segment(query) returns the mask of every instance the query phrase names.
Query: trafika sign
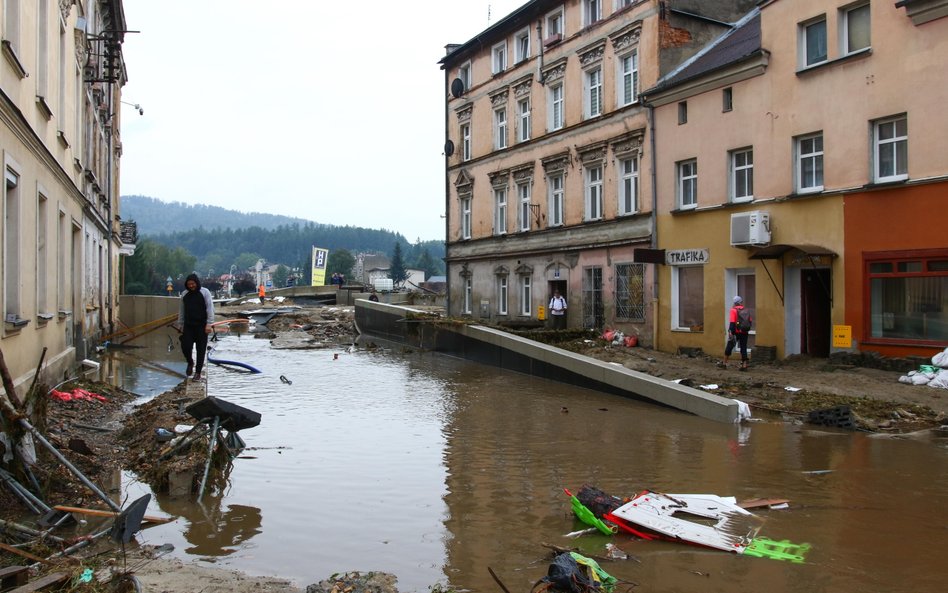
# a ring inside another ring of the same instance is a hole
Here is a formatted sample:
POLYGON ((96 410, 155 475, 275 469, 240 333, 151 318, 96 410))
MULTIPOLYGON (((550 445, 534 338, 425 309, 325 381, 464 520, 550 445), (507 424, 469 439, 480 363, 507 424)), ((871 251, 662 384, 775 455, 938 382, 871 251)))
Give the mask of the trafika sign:
POLYGON ((703 265, 709 263, 709 251, 706 249, 687 249, 685 250, 670 250, 666 252, 666 265, 703 265))

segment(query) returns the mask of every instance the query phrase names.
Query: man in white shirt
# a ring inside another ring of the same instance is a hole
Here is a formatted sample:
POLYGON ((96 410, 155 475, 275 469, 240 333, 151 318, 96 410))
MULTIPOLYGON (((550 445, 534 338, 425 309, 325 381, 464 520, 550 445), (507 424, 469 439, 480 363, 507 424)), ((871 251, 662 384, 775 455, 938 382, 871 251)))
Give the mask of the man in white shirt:
POLYGON ((554 293, 549 305, 549 309, 551 314, 552 324, 553 330, 566 329, 566 317, 567 303, 558 290, 554 290, 554 293))

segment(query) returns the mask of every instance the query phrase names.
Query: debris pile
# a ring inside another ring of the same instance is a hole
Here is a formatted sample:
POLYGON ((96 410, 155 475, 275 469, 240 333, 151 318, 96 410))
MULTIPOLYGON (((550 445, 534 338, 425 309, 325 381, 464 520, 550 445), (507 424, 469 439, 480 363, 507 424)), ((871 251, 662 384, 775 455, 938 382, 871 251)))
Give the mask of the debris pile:
POLYGON ((898 382, 913 385, 925 385, 934 388, 948 389, 948 347, 945 350, 933 356, 930 365, 920 365, 919 368, 899 377, 898 382))

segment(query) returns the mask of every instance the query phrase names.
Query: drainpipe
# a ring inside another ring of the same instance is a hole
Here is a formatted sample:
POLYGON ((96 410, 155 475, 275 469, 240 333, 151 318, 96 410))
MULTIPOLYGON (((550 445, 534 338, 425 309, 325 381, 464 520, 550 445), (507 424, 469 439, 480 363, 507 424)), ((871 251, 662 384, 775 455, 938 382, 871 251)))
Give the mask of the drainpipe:
MULTIPOLYGON (((450 235, 450 181, 448 171, 450 158, 445 152, 444 167, 445 176, 444 180, 445 188, 445 253, 446 289, 446 316, 451 317, 451 295, 452 275, 449 262, 447 261, 450 254, 447 252, 450 235)), ((450 71, 446 64, 444 69, 445 73, 445 90, 444 117, 445 143, 449 138, 449 108, 450 86, 450 71)))
MULTIPOLYGON (((658 232, 657 225, 657 207, 658 203, 657 190, 656 130, 655 124, 654 107, 648 103, 644 103, 647 109, 647 113, 650 149, 651 153, 650 160, 651 196, 651 217, 652 229, 650 247, 657 250, 658 243, 657 236, 658 232)), ((653 281, 653 329, 652 333, 653 339, 653 348, 659 350, 658 328, 659 278, 659 264, 653 264, 655 266, 653 281)))
POLYGON ((109 112, 112 124, 108 130, 106 146, 108 153, 108 170, 106 175, 107 185, 107 269, 108 277, 107 288, 109 297, 108 316, 108 334, 114 333, 114 311, 116 303, 116 297, 113 284, 113 223, 113 172, 114 164, 113 133, 119 122, 115 122, 114 83, 109 83, 110 90, 109 95, 109 112))
POLYGON ((542 72, 543 66, 544 50, 542 34, 542 21, 538 19, 536 28, 537 32, 538 50, 537 81, 543 86, 545 83, 542 72))

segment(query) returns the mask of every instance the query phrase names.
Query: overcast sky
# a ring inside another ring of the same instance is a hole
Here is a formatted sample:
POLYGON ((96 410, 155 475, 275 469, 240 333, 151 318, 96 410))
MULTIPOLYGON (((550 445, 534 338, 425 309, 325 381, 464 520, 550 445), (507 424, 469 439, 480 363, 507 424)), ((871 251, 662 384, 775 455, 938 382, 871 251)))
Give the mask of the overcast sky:
POLYGON ((123 105, 121 194, 150 196, 161 200, 220 206, 245 212, 261 212, 293 216, 328 224, 382 228, 401 233, 410 241, 444 238, 444 74, 438 65, 447 43, 463 43, 522 4, 527 0, 416 0, 408 2, 372 0, 362 3, 326 2, 314 0, 273 0, 264 3, 239 0, 124 0, 128 29, 124 49, 129 81, 123 90, 124 102, 141 105, 144 116, 128 105, 123 105))

